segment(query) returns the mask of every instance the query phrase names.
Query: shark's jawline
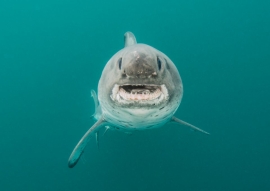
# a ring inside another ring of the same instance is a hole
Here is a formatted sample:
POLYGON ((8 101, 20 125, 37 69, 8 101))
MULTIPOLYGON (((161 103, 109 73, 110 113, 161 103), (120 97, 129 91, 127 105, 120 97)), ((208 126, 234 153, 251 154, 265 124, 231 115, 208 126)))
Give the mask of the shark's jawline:
POLYGON ((169 96, 168 91, 165 85, 143 84, 131 84, 133 85, 127 84, 121 85, 115 84, 112 90, 111 97, 112 100, 123 104, 127 104, 137 102, 137 103, 146 104, 151 104, 155 103, 158 104, 169 99, 169 96))

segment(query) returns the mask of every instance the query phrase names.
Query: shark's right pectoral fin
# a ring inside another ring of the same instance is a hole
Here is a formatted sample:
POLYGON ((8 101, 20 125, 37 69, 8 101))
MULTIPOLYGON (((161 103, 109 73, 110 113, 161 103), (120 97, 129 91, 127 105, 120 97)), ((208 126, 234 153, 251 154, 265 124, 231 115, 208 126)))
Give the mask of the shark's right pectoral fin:
POLYGON ((209 133, 193 125, 188 123, 173 116, 171 120, 172 122, 176 122, 177 124, 181 124, 189 127, 193 129, 194 130, 201 132, 205 134, 208 134, 209 136, 209 133))
POLYGON ((69 158, 68 163, 68 165, 71 169, 72 168, 76 165, 79 160, 82 153, 90 139, 91 136, 98 132, 100 128, 108 124, 102 117, 85 133, 85 134, 81 139, 74 149, 69 158))

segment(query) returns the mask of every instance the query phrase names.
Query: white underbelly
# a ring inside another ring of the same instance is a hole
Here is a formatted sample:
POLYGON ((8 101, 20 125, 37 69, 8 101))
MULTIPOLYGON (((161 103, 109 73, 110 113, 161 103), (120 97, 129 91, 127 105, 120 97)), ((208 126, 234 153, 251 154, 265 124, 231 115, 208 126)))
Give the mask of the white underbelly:
POLYGON ((126 131, 133 130, 143 130, 153 128, 157 128, 162 126, 168 122, 172 116, 173 115, 169 115, 164 112, 154 110, 144 109, 126 109, 122 110, 117 110, 113 112, 106 111, 103 110, 103 118, 117 128, 122 129, 126 131))

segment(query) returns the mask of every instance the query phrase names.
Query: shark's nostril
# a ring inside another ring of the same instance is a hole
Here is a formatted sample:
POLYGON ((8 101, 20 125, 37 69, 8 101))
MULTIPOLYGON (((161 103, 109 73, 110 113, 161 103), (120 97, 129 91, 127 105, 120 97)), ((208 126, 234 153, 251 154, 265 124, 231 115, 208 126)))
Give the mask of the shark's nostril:
POLYGON ((123 69, 122 76, 123 77, 127 77, 126 71, 124 70, 123 69))

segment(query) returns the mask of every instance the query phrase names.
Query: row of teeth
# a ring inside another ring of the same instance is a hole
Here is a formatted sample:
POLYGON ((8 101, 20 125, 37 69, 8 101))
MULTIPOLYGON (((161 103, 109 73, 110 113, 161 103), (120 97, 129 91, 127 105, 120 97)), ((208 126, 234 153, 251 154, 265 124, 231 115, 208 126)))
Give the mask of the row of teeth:
POLYGON ((168 100, 169 98, 169 96, 168 91, 165 85, 161 85, 156 91, 152 93, 148 90, 143 91, 145 92, 139 94, 134 91, 130 93, 126 92, 122 87, 121 89, 119 85, 115 84, 114 88, 112 90, 111 99, 115 101, 117 100, 117 101, 122 103, 126 103, 126 101, 141 101, 145 102, 150 101, 155 101, 157 105, 159 103, 163 100, 168 100))
POLYGON ((147 90, 142 93, 132 92, 130 93, 126 92, 122 87, 119 91, 119 95, 126 100, 152 100, 158 98, 161 94, 161 93, 160 89, 154 90, 156 91, 152 93, 148 90, 147 90))

